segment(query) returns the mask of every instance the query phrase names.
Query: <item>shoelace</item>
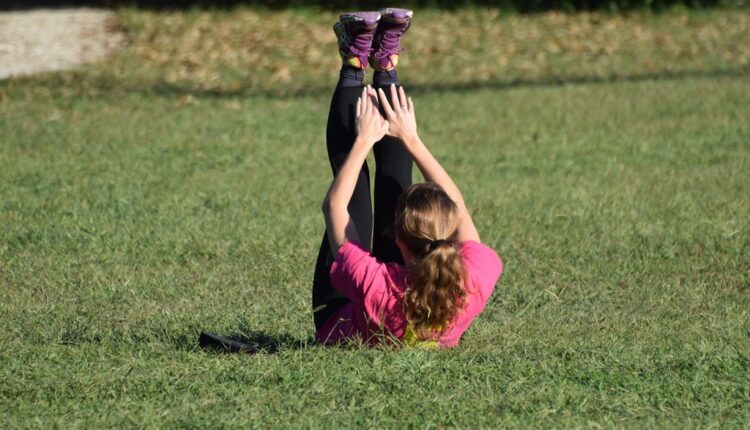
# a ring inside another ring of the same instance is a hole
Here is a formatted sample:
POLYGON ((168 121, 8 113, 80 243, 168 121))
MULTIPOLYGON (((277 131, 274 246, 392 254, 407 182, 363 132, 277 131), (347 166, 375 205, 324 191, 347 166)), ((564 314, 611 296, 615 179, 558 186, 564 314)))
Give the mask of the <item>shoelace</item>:
POLYGON ((372 34, 369 35, 365 33, 358 35, 353 38, 344 30, 341 35, 341 44, 347 47, 351 53, 357 56, 365 56, 369 53, 367 51, 359 48, 358 46, 371 46, 372 34))
POLYGON ((403 28, 398 28, 387 29, 381 33, 382 35, 379 42, 380 48, 380 52, 376 53, 377 56, 396 54, 404 51, 403 47, 399 46, 400 39, 409 27, 411 23, 410 22, 403 28))
POLYGON ((381 43, 381 49, 388 51, 394 51, 398 46, 401 33, 399 30, 386 30, 383 35, 383 40, 381 43))
POLYGON ((351 43, 352 51, 358 54, 365 55, 369 53, 369 47, 372 45, 373 35, 372 33, 363 33, 357 36, 356 36, 353 45, 351 43), (367 46, 368 49, 360 49, 359 46, 367 46))

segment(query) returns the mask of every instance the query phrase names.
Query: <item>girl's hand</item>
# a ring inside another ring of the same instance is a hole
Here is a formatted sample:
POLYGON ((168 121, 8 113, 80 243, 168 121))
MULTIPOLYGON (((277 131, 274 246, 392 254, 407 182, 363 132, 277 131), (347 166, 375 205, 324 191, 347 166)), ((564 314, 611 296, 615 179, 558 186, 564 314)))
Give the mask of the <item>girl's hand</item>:
POLYGON ((373 145, 384 137, 389 129, 389 123, 383 118, 379 112, 377 100, 374 90, 369 86, 362 89, 362 94, 359 98, 356 104, 356 127, 358 139, 362 139, 370 145, 373 145))
POLYGON ((391 100, 394 102, 393 107, 386 97, 385 93, 382 89, 378 88, 378 94, 389 124, 389 129, 388 134, 399 139, 403 142, 406 142, 418 138, 416 121, 413 103, 411 98, 407 98, 402 86, 397 92, 395 85, 390 86, 391 100))

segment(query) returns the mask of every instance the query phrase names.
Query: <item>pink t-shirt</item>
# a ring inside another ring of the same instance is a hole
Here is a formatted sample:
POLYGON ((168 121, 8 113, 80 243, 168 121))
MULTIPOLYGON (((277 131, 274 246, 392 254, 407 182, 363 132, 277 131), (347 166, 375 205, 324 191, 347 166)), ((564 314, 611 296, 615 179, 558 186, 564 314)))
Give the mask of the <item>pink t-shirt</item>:
MULTIPOLYGON (((403 312, 402 305, 406 283, 405 278, 406 272, 405 267, 396 263, 381 263, 357 242, 349 241, 340 248, 330 271, 332 285, 351 301, 331 316, 316 334, 316 340, 325 343, 336 343, 352 337, 358 336, 369 344, 374 345, 390 336, 402 339, 406 330, 407 322, 403 312)), ((439 338, 439 345, 444 348, 458 345, 462 334, 467 330, 473 320, 484 308, 502 271, 502 263, 495 251, 480 242, 466 241, 459 244, 459 251, 467 273, 465 287, 467 291, 466 306, 453 323, 439 338)))

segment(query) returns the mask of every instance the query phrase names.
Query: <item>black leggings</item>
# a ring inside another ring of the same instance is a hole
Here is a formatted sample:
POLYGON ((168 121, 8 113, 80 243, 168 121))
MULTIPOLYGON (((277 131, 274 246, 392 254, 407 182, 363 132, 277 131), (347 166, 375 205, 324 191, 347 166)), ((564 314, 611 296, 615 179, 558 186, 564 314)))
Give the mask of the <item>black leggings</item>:
MULTIPOLYGON (((404 263, 392 235, 392 231, 396 202, 402 191, 409 187, 412 181, 412 159, 397 139, 387 136, 373 146, 376 165, 374 196, 374 217, 371 204, 369 168, 366 161, 362 166, 348 209, 350 216, 356 227, 360 241, 379 261, 404 263)), ((341 87, 341 80, 332 96, 326 130, 327 150, 334 177, 344 163, 356 137, 355 122, 355 108, 356 102, 362 91, 362 86, 341 87)), ((312 305, 314 310, 314 320, 317 331, 334 312, 347 303, 348 299, 331 286, 329 272, 334 257, 331 252, 327 237, 324 232, 314 272, 312 294, 312 305)))

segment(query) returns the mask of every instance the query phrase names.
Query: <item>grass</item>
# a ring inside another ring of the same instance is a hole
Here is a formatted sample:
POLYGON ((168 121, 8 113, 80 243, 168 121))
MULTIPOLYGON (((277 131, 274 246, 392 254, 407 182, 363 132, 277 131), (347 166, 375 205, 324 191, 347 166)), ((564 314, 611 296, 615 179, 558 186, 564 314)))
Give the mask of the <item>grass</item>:
MULTIPOLYGON (((615 78, 747 73, 750 63, 750 13, 748 8, 655 14, 642 12, 623 14, 587 13, 572 14, 550 13, 529 16, 515 15, 493 9, 469 8, 455 11, 418 10, 405 43, 406 51, 401 60, 402 76, 415 87, 431 90, 448 86, 507 85, 520 82, 540 82, 566 80, 606 80, 615 78)), ((121 27, 130 36, 131 46, 111 61, 76 74, 61 75, 47 82, 59 91, 72 85, 80 92, 112 91, 113 88, 167 95, 186 94, 269 94, 274 96, 304 94, 326 95, 337 76, 336 44, 331 27, 337 16, 335 12, 304 9, 277 11, 238 8, 234 10, 159 12, 124 9, 120 11, 121 27)))
MULTIPOLYGON (((750 167, 750 85, 743 73, 542 85, 551 72, 523 85, 505 86, 492 77, 466 84, 459 75, 441 90, 419 79, 416 103, 422 135, 463 189, 484 241, 500 251, 507 269, 487 307, 455 350, 435 352, 328 348, 314 345, 309 302, 313 263, 323 226, 318 206, 331 176, 323 146, 330 68, 308 83, 321 91, 273 95, 259 83, 232 89, 225 66, 209 65, 221 78, 213 86, 200 78, 171 81, 166 71, 136 53, 144 30, 127 26, 135 44, 108 63, 73 72, 1 82, 0 89, 0 414, 8 427, 575 427, 746 428, 750 423, 750 185, 746 173, 750 167), (278 353, 218 356, 195 348, 199 330, 233 333, 257 331, 278 340, 278 353), (131 60, 132 75, 121 66, 131 60)), ((219 12, 190 12, 173 17, 123 10, 125 24, 143 20, 199 22, 219 12)), ((726 16, 712 12, 691 17, 712 26, 726 16)), ((675 70, 691 70, 689 62, 672 64, 675 70)), ((741 71, 744 63, 732 60, 730 70, 741 71)), ((642 21, 677 19, 668 14, 642 21)), ((746 22, 747 14, 730 18, 746 22)))

